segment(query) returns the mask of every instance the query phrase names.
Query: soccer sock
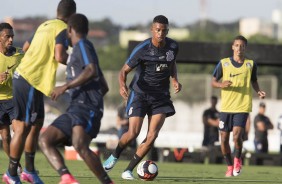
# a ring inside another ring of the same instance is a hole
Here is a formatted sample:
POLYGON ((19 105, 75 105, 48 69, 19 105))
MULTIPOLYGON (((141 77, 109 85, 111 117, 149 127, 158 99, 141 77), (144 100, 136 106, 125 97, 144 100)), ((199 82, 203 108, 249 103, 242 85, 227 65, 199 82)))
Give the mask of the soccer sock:
POLYGON ((135 153, 129 164, 125 170, 125 171, 128 170, 133 171, 133 170, 138 163, 143 159, 136 154, 135 153))
POLYGON ((242 149, 235 149, 235 157, 237 158, 241 158, 242 149))
POLYGON ((124 149, 125 148, 123 148, 118 144, 115 150, 112 155, 116 158, 119 158, 120 155, 124 149))
POLYGON ((18 175, 17 170, 19 164, 19 160, 21 159, 17 159, 10 157, 9 166, 8 171, 11 176, 17 176, 18 175))
POLYGON ((232 166, 233 165, 231 157, 231 154, 229 153, 225 155, 223 155, 223 156, 226 161, 226 162, 228 166, 232 166))
POLYGON ((35 171, 34 164, 35 152, 30 153, 26 152, 25 153, 25 169, 29 172, 33 172, 35 171))
POLYGON ((70 174, 70 173, 66 166, 64 166, 57 170, 57 171, 59 174, 61 176, 65 174, 70 174))

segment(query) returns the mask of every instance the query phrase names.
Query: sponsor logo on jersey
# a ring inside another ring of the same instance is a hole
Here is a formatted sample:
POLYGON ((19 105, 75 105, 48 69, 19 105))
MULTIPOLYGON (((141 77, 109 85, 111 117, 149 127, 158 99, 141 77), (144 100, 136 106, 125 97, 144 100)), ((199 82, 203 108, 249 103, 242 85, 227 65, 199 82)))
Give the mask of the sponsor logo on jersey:
POLYGON ((230 72, 230 77, 234 77, 239 75, 243 73, 231 74, 230 72))
POLYGON ((156 71, 159 72, 163 71, 168 68, 168 65, 166 64, 156 64, 156 71))

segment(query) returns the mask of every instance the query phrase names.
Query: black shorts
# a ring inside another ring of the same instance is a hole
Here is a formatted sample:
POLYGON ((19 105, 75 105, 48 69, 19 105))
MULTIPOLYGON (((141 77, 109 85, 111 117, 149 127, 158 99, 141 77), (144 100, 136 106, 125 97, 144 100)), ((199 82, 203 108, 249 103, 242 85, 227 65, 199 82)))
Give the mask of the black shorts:
POLYGON ((230 113, 220 112, 220 116, 219 129, 221 131, 230 132, 232 131, 234 126, 238 126, 244 128, 245 128, 246 123, 249 113, 230 113))
POLYGON ((13 82, 13 100, 15 115, 15 119, 18 120, 23 121, 26 123, 31 124, 38 119, 44 119, 44 104, 43 93, 37 90, 32 86, 22 77, 16 72, 14 73, 13 82))
POLYGON ((75 126, 82 126, 87 134, 92 138, 96 138, 98 134, 100 129, 101 121, 103 114, 102 110, 96 109, 98 110, 90 109, 82 104, 76 105, 72 104, 67 110, 67 112, 61 115, 56 119, 54 121, 51 125, 57 128, 63 132, 66 136, 67 140, 64 144, 68 146, 72 145, 72 128, 75 126))
POLYGON ((3 125, 10 125, 11 123, 14 118, 14 114, 13 103, 12 99, 8 100, 0 100, 0 126, 3 125))
POLYGON ((172 101, 171 102, 169 93, 149 93, 151 94, 145 93, 137 93, 133 91, 131 91, 126 109, 126 111, 129 117, 145 117, 146 113, 149 117, 150 116, 158 114, 166 114, 166 118, 175 114, 175 110, 172 101))

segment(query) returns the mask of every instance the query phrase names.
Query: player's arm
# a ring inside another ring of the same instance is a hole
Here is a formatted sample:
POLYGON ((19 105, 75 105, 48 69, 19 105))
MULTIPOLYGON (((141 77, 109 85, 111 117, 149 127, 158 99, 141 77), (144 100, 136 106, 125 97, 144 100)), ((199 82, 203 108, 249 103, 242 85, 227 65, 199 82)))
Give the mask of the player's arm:
POLYGON ((126 84, 127 77, 128 73, 130 73, 132 71, 132 67, 131 69, 126 63, 122 68, 119 73, 119 82, 120 88, 119 92, 120 90, 120 95, 125 99, 127 99, 129 95, 128 92, 128 88, 126 84))
POLYGON ((67 89, 74 88, 78 86, 80 86, 88 81, 92 79, 98 75, 97 68, 94 63, 89 63, 84 69, 79 76, 77 76, 74 80, 70 81, 65 84, 61 86, 55 87, 51 95, 51 99, 54 100, 56 100, 58 97, 59 96, 63 94, 67 89))
POLYGON ((251 83, 254 90, 256 91, 258 95, 261 99, 265 98, 266 94, 265 92, 261 90, 257 81, 257 67, 256 63, 254 63, 252 72, 251 77, 251 83))
POLYGON ((67 36, 67 34, 66 29, 62 31, 56 36, 55 41, 56 39, 56 41, 54 53, 55 57, 55 60, 62 64, 66 65, 66 60, 67 62, 68 55, 66 51, 68 47, 67 36))
POLYGON ((22 48, 22 49, 25 53, 29 48, 34 36, 34 34, 27 40, 26 40, 22 48))
POLYGON ((178 82, 178 78, 177 71, 176 62, 173 62, 171 69, 171 72, 172 84, 173 85, 175 92, 173 93, 177 93, 181 91, 182 87, 181 83, 178 82))

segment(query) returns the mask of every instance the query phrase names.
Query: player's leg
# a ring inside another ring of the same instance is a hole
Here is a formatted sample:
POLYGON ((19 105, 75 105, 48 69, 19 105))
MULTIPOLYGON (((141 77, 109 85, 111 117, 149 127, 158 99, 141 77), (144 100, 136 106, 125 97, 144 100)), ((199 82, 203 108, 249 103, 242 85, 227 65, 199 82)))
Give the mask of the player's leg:
POLYGON ((72 128, 71 122, 71 118, 68 115, 64 114, 60 116, 40 135, 39 140, 39 145, 43 153, 49 162, 52 167, 57 171, 61 178, 61 183, 67 182, 71 183, 78 183, 72 175, 65 164, 64 158, 57 148, 57 144, 71 145, 71 139, 70 139, 72 128))
POLYGON ((234 175, 232 173, 233 171, 233 164, 231 154, 231 150, 229 142, 230 134, 230 132, 222 131, 220 131, 221 143, 221 151, 224 158, 226 162, 227 166, 227 170, 225 174, 226 177, 230 177, 234 175))
POLYGON ((143 120, 147 112, 148 106, 147 108, 146 96, 143 94, 135 93, 133 90, 130 94, 129 99, 131 99, 128 103, 126 108, 127 113, 129 117, 129 128, 127 132, 122 135, 115 150, 110 156, 103 164, 103 166, 106 172, 110 171, 114 166, 116 164, 117 160, 124 149, 139 135, 142 126, 143 120))
POLYGON ((84 128, 81 126, 74 126, 73 128, 72 139, 72 143, 75 149, 79 154, 89 168, 96 176, 100 181, 100 182, 104 184, 108 184, 113 183, 103 167, 100 159, 99 156, 94 153, 93 152, 89 147, 90 144, 92 139, 87 133, 86 135, 84 128))
POLYGON ((234 176, 238 176, 241 172, 242 168, 242 159, 241 157, 243 145, 243 135, 245 131, 245 128, 246 124, 249 114, 247 113, 235 113, 233 117, 233 138, 235 150, 234 163, 234 167, 233 174, 234 176))
POLYGON ((134 156, 125 170, 126 171, 122 174, 122 178, 125 179, 133 179, 132 172, 133 170, 136 166, 144 157, 147 154, 154 144, 155 141, 158 136, 159 132, 161 129, 165 121, 166 115, 167 114, 155 114, 157 115, 149 116, 148 122, 149 120, 148 131, 146 137, 142 142, 137 148, 137 150, 134 156))
POLYGON ((135 139, 136 139, 139 134, 142 127, 143 119, 145 118, 141 117, 130 117, 129 120, 129 128, 127 132, 123 134, 119 141, 117 146, 113 153, 110 156, 103 164, 103 166, 106 172, 108 172, 113 168, 121 154, 124 149, 135 139))
POLYGON ((10 147, 11 138, 10 131, 10 126, 5 124, 4 125, 0 125, 0 132, 2 140, 2 146, 4 151, 9 158, 10 153, 10 149, 9 151, 10 147))

